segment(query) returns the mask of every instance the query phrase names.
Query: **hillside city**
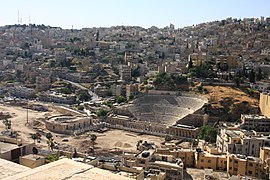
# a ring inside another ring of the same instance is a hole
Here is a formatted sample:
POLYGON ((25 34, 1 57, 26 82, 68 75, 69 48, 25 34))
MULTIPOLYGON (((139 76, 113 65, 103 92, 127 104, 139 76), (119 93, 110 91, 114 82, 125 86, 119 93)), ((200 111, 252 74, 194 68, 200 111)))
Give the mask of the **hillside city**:
POLYGON ((146 28, 135 26, 118 26, 94 28, 70 29, 32 24, 27 25, 23 24, 7 25, 0 28, 0 179, 28 179, 45 177, 55 179, 127 179, 148 180, 214 179, 269 179, 270 147, 270 17, 236 19, 230 18, 218 21, 207 22, 178 29, 172 24, 163 28, 154 27, 146 28))

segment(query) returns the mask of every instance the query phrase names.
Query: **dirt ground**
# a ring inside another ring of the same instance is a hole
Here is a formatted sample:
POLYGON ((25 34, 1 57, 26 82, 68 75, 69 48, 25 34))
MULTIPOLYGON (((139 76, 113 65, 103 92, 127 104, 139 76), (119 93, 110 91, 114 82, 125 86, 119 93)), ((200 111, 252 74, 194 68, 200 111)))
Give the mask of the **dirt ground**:
MULTIPOLYGON (((74 136, 57 137, 56 140, 60 143, 61 143, 60 147, 74 148, 78 151, 85 153, 89 152, 89 148, 92 148, 93 144, 92 143, 89 136, 90 134, 94 134, 98 137, 97 138, 94 144, 94 149, 96 154, 102 154, 105 152, 113 152, 132 151, 136 150, 136 145, 139 140, 141 140, 149 142, 153 142, 159 147, 161 142, 165 139, 160 137, 155 136, 145 135, 141 135, 136 133, 119 130, 111 129, 107 131, 102 133, 93 132, 89 132, 85 134, 78 136, 74 137, 74 136), (68 139, 68 142, 60 142, 64 139, 68 139)), ((73 149, 68 149, 71 150, 73 149)))
POLYGON ((213 102, 213 106, 218 106, 219 104, 217 103, 228 97, 240 102, 242 101, 246 101, 250 103, 251 106, 258 106, 258 99, 251 97, 249 95, 237 88, 220 86, 204 86, 208 91, 210 93, 206 94, 206 95, 210 102, 213 102))
MULTIPOLYGON (((59 134, 52 133, 56 144, 56 148, 72 151, 75 147, 78 152, 89 152, 89 148, 92 147, 92 143, 89 137, 90 134, 96 134, 97 138, 94 145, 95 153, 102 153, 116 151, 131 151, 136 149, 136 145, 139 140, 150 142, 154 142, 158 147, 163 140, 165 139, 160 137, 148 135, 142 135, 126 131, 118 130, 113 130, 111 129, 103 133, 91 132, 82 135, 74 136, 59 134)), ((11 128, 19 134, 18 138, 23 140, 25 142, 33 142, 33 139, 31 139, 31 133, 35 133, 38 132, 42 135, 40 143, 36 143, 39 148, 47 148, 47 141, 45 135, 49 131, 45 129, 44 117, 50 115, 48 116, 59 114, 57 111, 53 110, 53 108, 49 108, 49 112, 41 112, 32 110, 28 110, 28 118, 29 124, 27 124, 27 110, 21 107, 0 104, 0 112, 8 112, 13 116, 10 119, 12 124, 11 128)), ((3 131, 5 128, 4 124, 0 122, 0 131, 3 131)))
MULTIPOLYGON (((21 107, 13 106, 6 105, 0 104, 0 111, 3 112, 7 112, 11 114, 12 118, 8 119, 11 120, 11 129, 14 131, 18 132, 19 136, 18 138, 22 139, 22 140, 27 142, 31 142, 31 133, 35 133, 37 131, 33 129, 29 126, 37 119, 40 118, 44 118, 47 112, 41 112, 30 110, 28 110, 28 120, 29 124, 27 124, 27 110, 21 107)), ((2 131, 6 128, 5 127, 3 123, 0 123, 0 131, 2 131)))

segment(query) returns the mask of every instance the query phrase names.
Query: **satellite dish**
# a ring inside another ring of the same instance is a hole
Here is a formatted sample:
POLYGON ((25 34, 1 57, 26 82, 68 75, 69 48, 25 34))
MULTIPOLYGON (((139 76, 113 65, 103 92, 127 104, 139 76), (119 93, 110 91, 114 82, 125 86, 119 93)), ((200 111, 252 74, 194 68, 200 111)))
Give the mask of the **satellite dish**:
POLYGON ((38 149, 35 147, 33 147, 32 150, 33 154, 38 154, 38 149))

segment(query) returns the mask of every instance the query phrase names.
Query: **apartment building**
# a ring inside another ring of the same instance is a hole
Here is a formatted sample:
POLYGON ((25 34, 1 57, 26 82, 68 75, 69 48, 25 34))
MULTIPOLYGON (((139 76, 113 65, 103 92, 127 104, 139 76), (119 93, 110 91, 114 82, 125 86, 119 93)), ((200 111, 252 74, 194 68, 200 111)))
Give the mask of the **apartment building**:
POLYGON ((248 132, 237 129, 226 129, 224 128, 219 130, 219 134, 217 135, 217 139, 216 144, 219 152, 225 153, 236 154, 242 154, 248 156, 250 156, 259 157, 260 153, 260 148, 266 146, 264 147, 269 147, 270 145, 270 138, 267 136, 263 136, 257 135, 253 133, 248 132))
POLYGON ((176 180, 180 180, 183 179, 183 163, 181 159, 179 159, 175 158, 171 155, 158 154, 155 150, 144 150, 138 153, 124 153, 122 162, 125 166, 130 167, 142 167, 145 169, 143 170, 152 171, 154 170, 157 171, 165 172, 166 176, 166 179, 176 180))
POLYGON ((50 89, 51 83, 51 79, 50 77, 38 76, 36 78, 36 90, 39 91, 45 91, 50 89))
POLYGON ((231 154, 227 156, 227 172, 231 175, 240 175, 245 176, 245 175, 261 178, 265 175, 265 169, 264 171, 263 161, 259 158, 248 156, 231 154))
POLYGON ((265 116, 260 115, 256 114, 242 114, 241 117, 241 122, 240 127, 246 130, 253 130, 261 132, 269 132, 270 128, 270 119, 265 116))
POLYGON ((206 62, 206 57, 207 59, 206 53, 192 53, 194 54, 190 54, 188 57, 188 61, 190 62, 191 60, 194 66, 198 66, 206 62))
POLYGON ((179 158, 183 161, 184 167, 185 168, 191 168, 195 167, 195 151, 190 149, 174 149, 176 148, 171 149, 164 147, 166 148, 157 148, 156 151, 159 154, 164 154, 171 155, 175 158, 179 158))
POLYGON ((130 81, 131 79, 131 68, 130 67, 125 65, 121 65, 119 71, 120 76, 120 80, 126 81, 130 81))
POLYGON ((139 92, 139 84, 127 84, 126 87, 126 96, 129 100, 129 98, 132 94, 133 96, 138 94, 139 92))
POLYGON ((35 96, 35 90, 31 88, 27 88, 22 86, 17 86, 10 88, 10 91, 9 92, 11 96, 21 98, 34 98, 35 96))
POLYGON ((227 170, 227 156, 222 154, 212 154, 206 151, 197 151, 195 154, 195 167, 199 169, 209 169, 225 171, 227 170))

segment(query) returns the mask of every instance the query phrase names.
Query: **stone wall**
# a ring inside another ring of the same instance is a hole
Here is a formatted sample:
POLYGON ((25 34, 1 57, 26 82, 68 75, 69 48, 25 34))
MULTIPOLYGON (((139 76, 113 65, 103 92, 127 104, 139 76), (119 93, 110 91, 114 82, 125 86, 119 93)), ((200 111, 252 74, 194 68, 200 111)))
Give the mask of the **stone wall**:
POLYGON ((190 114, 188 115, 177 122, 178 124, 182 124, 190 126, 200 127, 207 124, 208 122, 209 116, 205 114, 206 115, 196 114, 190 114))
POLYGON ((108 126, 112 128, 127 130, 139 133, 141 133, 160 136, 164 136, 169 135, 175 138, 176 138, 183 139, 181 138, 190 139, 195 139, 197 138, 199 133, 199 129, 198 128, 186 127, 168 126, 161 124, 156 124, 143 121, 134 120, 134 119, 128 117, 111 115, 104 120, 105 122, 109 123, 108 126))

